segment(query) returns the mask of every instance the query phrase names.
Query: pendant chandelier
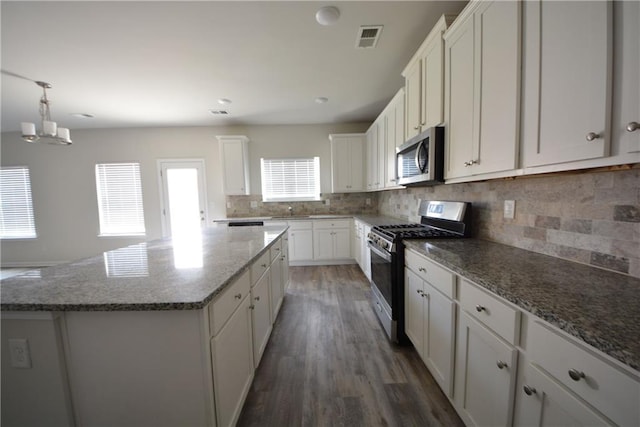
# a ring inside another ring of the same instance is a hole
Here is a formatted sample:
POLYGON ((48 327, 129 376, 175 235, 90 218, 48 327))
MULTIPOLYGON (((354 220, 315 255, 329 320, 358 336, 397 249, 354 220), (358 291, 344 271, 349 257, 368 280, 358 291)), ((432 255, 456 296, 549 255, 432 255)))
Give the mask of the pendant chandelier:
POLYGON ((68 128, 58 128, 56 122, 51 120, 50 113, 50 102, 47 97, 46 89, 53 87, 48 83, 40 81, 34 82, 43 89, 43 94, 39 102, 39 113, 41 117, 41 128, 37 133, 35 123, 25 122, 21 122, 22 134, 22 139, 30 143, 41 142, 56 145, 71 145, 70 132, 68 128))

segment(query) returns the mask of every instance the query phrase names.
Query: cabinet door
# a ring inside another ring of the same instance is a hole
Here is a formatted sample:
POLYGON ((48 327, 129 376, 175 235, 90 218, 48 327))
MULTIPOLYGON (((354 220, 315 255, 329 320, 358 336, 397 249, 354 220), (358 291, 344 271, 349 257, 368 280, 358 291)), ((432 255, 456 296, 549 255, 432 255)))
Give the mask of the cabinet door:
POLYGON ((514 420, 514 425, 523 426, 549 427, 564 426, 609 426, 614 424, 606 418, 538 369, 532 365, 527 366, 526 380, 524 386, 518 393, 517 398, 521 400, 520 410, 518 414, 518 418, 514 420))
POLYGON ((289 276, 290 275, 289 268, 289 259, 288 242, 288 238, 285 238, 283 242, 283 251, 281 255, 282 280, 283 288, 283 299, 288 286, 290 281, 289 276))
POLYGON ((423 280, 412 271, 405 268, 405 333, 411 341, 420 356, 424 359, 424 314, 422 292, 423 294, 423 280))
POLYGON ((417 60, 408 70, 405 79, 405 136, 407 140, 417 135, 420 131, 421 110, 421 84, 422 64, 422 60, 417 60))
POLYGON ((270 297, 270 275, 265 273, 251 290, 251 305, 252 309, 251 314, 252 319, 253 353, 254 366, 257 368, 260 362, 263 353, 268 341, 272 328, 272 323, 270 297))
POLYGON ((472 16, 450 33, 445 42, 445 68, 447 72, 445 79, 446 94, 445 99, 446 131, 445 158, 445 179, 469 175, 468 164, 472 155, 472 142, 475 137, 473 130, 474 125, 474 20, 472 16))
POLYGON ((281 261, 279 256, 273 263, 270 268, 270 278, 271 296, 270 300, 271 310, 271 319, 274 323, 276 318, 282 302, 283 293, 282 280, 282 271, 280 262, 281 261))
POLYGON ((239 140, 222 140, 219 141, 222 160, 224 193, 228 195, 244 195, 249 194, 246 166, 246 142, 239 140))
POLYGON ((387 188, 396 186, 396 134, 397 136, 396 127, 396 117, 397 111, 395 103, 394 105, 395 98, 390 105, 385 115, 385 150, 384 159, 385 163, 384 168, 384 187, 387 188))
POLYGON ((289 261, 309 260, 313 259, 313 234, 312 230, 297 230, 289 232, 289 261))
POLYGON ((454 350, 455 306, 454 302, 438 291, 427 282, 424 282, 424 291, 421 296, 424 301, 424 346, 423 359, 436 381, 447 396, 451 396, 453 376, 454 350))
POLYGON ((333 232, 333 257, 336 259, 345 259, 351 257, 351 238, 350 229, 335 229, 333 232))
POLYGON ((351 248, 352 252, 352 257, 356 260, 357 264, 361 267, 361 232, 362 226, 356 221, 354 221, 353 231, 352 238, 352 244, 351 248))
POLYGON ((377 120, 378 124, 377 155, 376 178, 376 189, 382 189, 385 187, 386 175, 386 151, 387 121, 385 116, 382 116, 377 120))
POLYGON ((524 134, 525 166, 538 166, 608 156, 610 131, 609 126, 611 69, 612 1, 528 1, 523 4, 525 8, 525 71, 524 101, 526 129, 524 134))
POLYGON ((459 333, 458 338, 459 358, 456 367, 456 376, 460 376, 456 383, 455 397, 457 405, 460 409, 460 414, 468 425, 487 426, 506 426, 511 424, 515 382, 517 365, 517 350, 491 332, 461 310, 459 333))
POLYGON ((378 124, 374 123, 368 130, 366 134, 366 165, 367 187, 368 192, 376 189, 377 168, 378 144, 378 124))
POLYGON ((443 100, 444 90, 444 72, 443 41, 441 37, 437 37, 427 46, 422 59, 423 67, 423 78, 422 109, 421 130, 441 124, 444 120, 443 100))
POLYGON ((473 174, 477 174, 509 170, 517 168, 517 150, 519 139, 519 123, 520 87, 521 3, 516 1, 494 1, 484 3, 475 13, 475 79, 474 109, 479 127, 473 148, 472 159, 475 163, 469 168, 473 174))
POLYGON ((317 230, 314 230, 313 235, 313 259, 319 260, 328 259, 332 259, 334 254, 334 240, 333 235, 334 231, 331 229, 321 229, 317 230))
POLYGON ((351 150, 348 141, 341 139, 339 140, 333 140, 331 144, 332 166, 332 192, 348 192, 351 185, 351 150))
POLYGON ((246 297, 218 335, 212 339, 212 352, 217 424, 219 426, 231 426, 235 424, 241 411, 243 403, 250 387, 254 372, 250 307, 251 299, 246 297))
POLYGON ((622 28, 622 41, 616 40, 614 55, 614 80, 613 105, 614 118, 612 136, 619 145, 621 153, 640 153, 640 128, 633 125, 634 122, 640 125, 640 2, 636 1, 614 2, 615 26, 618 31, 622 28))

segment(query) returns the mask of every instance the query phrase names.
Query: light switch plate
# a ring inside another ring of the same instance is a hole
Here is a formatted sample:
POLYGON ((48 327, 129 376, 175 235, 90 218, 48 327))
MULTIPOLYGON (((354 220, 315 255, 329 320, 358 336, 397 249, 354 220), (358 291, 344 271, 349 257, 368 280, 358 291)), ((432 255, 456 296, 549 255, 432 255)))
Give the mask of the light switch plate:
POLYGON ((504 203, 504 211, 503 213, 504 219, 514 219, 515 215, 515 200, 505 200, 504 203))

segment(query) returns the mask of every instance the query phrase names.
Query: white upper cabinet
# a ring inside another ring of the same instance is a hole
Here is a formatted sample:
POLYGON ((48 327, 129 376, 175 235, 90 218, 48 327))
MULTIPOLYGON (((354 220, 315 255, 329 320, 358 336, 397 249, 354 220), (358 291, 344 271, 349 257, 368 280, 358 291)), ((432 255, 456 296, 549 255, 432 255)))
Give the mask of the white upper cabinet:
POLYGON ((384 135, 384 153, 384 188, 391 188, 397 186, 396 158, 396 148, 405 142, 404 135, 404 89, 400 89, 386 108, 383 113, 385 122, 384 135))
MULTIPOLYGON (((610 125, 612 58, 612 1, 525 1, 524 6, 525 27, 524 38, 524 80, 523 85, 524 167, 547 165, 609 156, 611 130, 610 125)), ((637 14, 636 21, 630 25, 638 27, 637 14)))
POLYGON ((402 74, 405 78, 405 139, 409 139, 430 127, 438 125, 444 121, 443 102, 443 82, 444 74, 443 51, 443 41, 442 37, 444 32, 455 17, 451 15, 443 15, 436 24, 420 47, 416 52, 402 74))
POLYGON ((217 136, 219 144, 221 161, 223 172, 223 178, 224 194, 229 195, 246 195, 250 194, 249 178, 248 140, 247 136, 235 135, 232 136, 217 136))
POLYGON ((383 177, 384 169, 380 169, 381 162, 384 166, 383 160, 381 158, 381 151, 384 153, 384 150, 380 150, 380 145, 382 142, 382 147, 384 148, 384 118, 380 116, 371 126, 366 133, 366 151, 367 191, 371 191, 379 189, 383 187, 383 177))
POLYGON ((640 161, 640 7, 640 2, 636 1, 614 2, 614 72, 612 144, 616 154, 624 155, 628 153, 635 153, 635 162, 640 161))
POLYGON ((449 179, 514 170, 517 166, 519 137, 520 75, 521 41, 521 2, 477 1, 469 4, 445 35, 445 120, 447 131, 445 135, 445 178, 449 179))
POLYGON ((353 192, 364 191, 364 150, 365 134, 333 134, 328 136, 331 142, 332 168, 332 193, 353 192))

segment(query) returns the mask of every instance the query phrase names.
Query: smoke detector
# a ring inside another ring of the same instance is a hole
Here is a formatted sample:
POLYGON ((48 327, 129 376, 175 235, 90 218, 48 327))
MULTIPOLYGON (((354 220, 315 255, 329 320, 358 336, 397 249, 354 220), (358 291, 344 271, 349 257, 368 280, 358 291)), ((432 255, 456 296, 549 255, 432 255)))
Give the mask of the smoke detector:
POLYGON ((372 48, 376 47, 378 41, 383 27, 382 25, 369 25, 363 26, 359 27, 355 48, 372 48))

